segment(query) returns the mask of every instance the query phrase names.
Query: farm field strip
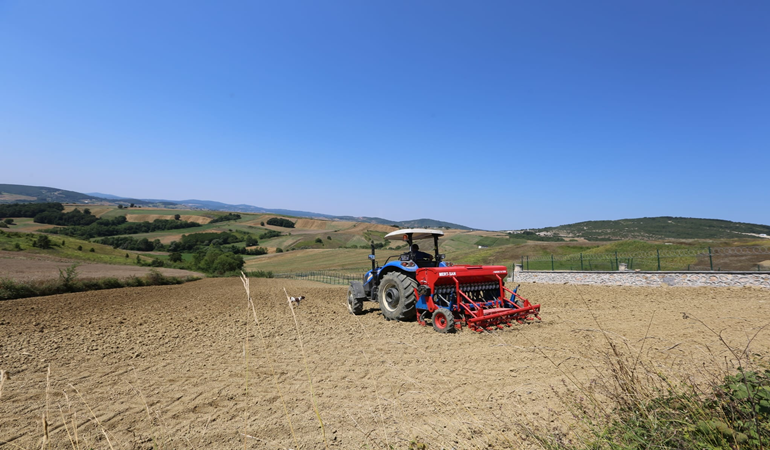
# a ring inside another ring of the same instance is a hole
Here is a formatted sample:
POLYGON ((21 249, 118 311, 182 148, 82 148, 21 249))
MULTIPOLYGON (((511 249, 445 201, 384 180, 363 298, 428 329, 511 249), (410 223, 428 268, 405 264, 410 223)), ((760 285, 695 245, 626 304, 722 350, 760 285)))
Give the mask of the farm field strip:
MULTIPOLYGON (((567 376, 586 383, 595 376, 607 349, 605 334, 630 349, 643 349, 642 357, 664 373, 697 375, 697 368, 722 363, 732 356, 704 324, 718 331, 732 347, 743 349, 749 338, 770 321, 770 291, 758 289, 650 288, 526 285, 520 290, 525 297, 543 305, 543 322, 482 334, 466 331, 446 336, 414 323, 386 322, 372 303, 366 303, 364 316, 347 314, 344 287, 289 280, 251 279, 251 291, 260 328, 255 325, 240 280, 220 277, 174 286, 130 288, 0 302, 0 368, 9 372, 0 401, 0 446, 39 448, 42 435, 40 417, 49 404, 51 448, 71 448, 60 417, 77 418, 83 448, 109 448, 100 429, 89 420, 91 407, 115 448, 147 447, 161 441, 168 448, 243 448, 280 448, 324 448, 324 438, 313 409, 305 360, 328 441, 331 448, 407 448, 410 442, 424 442, 429 448, 514 447, 524 445, 516 423, 537 424, 550 431, 567 431, 571 416, 552 389, 562 393, 567 376), (292 316, 284 292, 306 297, 292 316), (296 438, 295 443, 282 404, 283 396, 296 438), (301 334, 306 360, 300 351, 297 329, 301 334), (46 392, 46 372, 50 365, 50 389, 46 392)), ((750 352, 766 359, 770 338, 766 329, 752 340, 750 352)))

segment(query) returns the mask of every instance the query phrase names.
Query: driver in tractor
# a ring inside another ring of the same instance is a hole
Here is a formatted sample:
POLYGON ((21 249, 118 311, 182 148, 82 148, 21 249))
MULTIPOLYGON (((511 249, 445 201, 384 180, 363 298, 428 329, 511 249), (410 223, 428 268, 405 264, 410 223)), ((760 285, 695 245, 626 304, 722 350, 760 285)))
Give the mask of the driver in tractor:
POLYGON ((433 257, 429 254, 421 251, 420 252, 418 244, 412 244, 410 253, 412 261, 432 261, 433 257))

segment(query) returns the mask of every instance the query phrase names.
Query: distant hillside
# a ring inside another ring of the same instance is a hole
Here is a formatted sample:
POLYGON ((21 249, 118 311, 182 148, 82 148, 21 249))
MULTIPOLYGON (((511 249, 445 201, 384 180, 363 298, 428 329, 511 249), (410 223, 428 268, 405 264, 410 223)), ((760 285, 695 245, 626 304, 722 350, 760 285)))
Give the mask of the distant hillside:
POLYGON ((132 204, 143 207, 153 207, 179 209, 201 210, 272 214, 297 217, 370 223, 388 225, 396 225, 400 227, 438 227, 470 230, 471 228, 458 224, 430 219, 422 219, 403 221, 396 221, 375 217, 336 216, 305 211, 281 209, 271 209, 245 204, 236 205, 213 201, 192 199, 186 200, 145 199, 128 198, 102 193, 83 194, 59 189, 18 185, 0 185, 0 193, 8 193, 0 195, 0 203, 21 202, 38 202, 51 201, 65 203, 105 204, 120 204, 127 205, 132 204))
POLYGON ((48 187, 5 184, 0 184, 0 203, 25 202, 49 202, 72 203, 97 204, 105 204, 109 202, 106 199, 71 191, 48 187))
POLYGON ((766 225, 743 223, 724 220, 671 217, 652 217, 606 221, 589 221, 552 227, 530 230, 542 235, 549 235, 567 238, 582 238, 593 241, 616 240, 626 240, 631 239, 642 240, 685 239, 726 239, 745 238, 763 234, 770 235, 770 226, 766 225))

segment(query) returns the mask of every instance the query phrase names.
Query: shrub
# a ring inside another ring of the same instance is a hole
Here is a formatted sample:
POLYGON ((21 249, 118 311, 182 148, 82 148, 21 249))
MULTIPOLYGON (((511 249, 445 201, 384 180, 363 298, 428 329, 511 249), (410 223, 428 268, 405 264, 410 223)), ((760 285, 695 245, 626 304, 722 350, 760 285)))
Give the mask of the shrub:
POLYGON ((274 217, 267 220, 267 224, 270 225, 282 227, 287 228, 294 228, 294 224, 295 223, 290 220, 284 218, 280 218, 274 217))
POLYGON ((326 239, 330 241, 333 239, 329 236, 327 236, 326 239))
POLYGON ((90 252, 94 253, 95 252, 95 248, 91 247, 89 251, 90 252))
POLYGON ((323 244, 323 242, 321 238, 319 237, 320 238, 316 238, 314 242, 319 244, 323 244))
POLYGON ((281 248, 279 247, 277 248, 276 249, 276 253, 281 253, 285 251, 281 248))
POLYGON ((78 251, 82 251, 83 249, 82 245, 79 245, 77 249, 78 251))
POLYGON ((233 213, 230 213, 223 215, 215 218, 208 223, 215 223, 227 221, 238 220, 242 217, 238 214, 233 213))
POLYGON ((167 284, 166 281, 166 277, 160 273, 161 272, 154 268, 149 270, 150 271, 147 277, 148 284, 157 285, 167 284))
POLYGON ((174 220, 178 220, 176 221, 180 220, 181 217, 180 214, 175 214, 174 216, 174 220))
POLYGON ((169 256, 169 260, 172 262, 179 263, 177 262, 182 262, 183 258, 181 253, 177 252, 172 252, 169 256))
POLYGON ((152 259, 151 263, 150 261, 150 266, 153 267, 164 267, 164 263, 162 260, 158 259, 152 259))
POLYGON ((50 249, 52 245, 52 243, 50 239, 47 235, 39 235, 35 241, 33 242, 33 246, 38 248, 45 249, 50 249))
POLYGON ((274 276, 273 272, 271 271, 265 271, 260 270, 256 271, 252 271, 246 272, 246 276, 253 278, 273 278, 274 276))
POLYGON ((281 233, 277 231, 273 230, 268 230, 259 235, 259 239, 263 240, 281 236, 281 233))
POLYGON ((211 271, 218 274, 223 274, 229 272, 237 271, 241 270, 244 264, 244 260, 241 256, 230 253, 224 253, 215 260, 211 267, 211 271))
POLYGON ((140 278, 134 276, 130 276, 125 282, 127 287, 140 287, 145 285, 144 281, 140 278))
POLYGON ((101 287, 104 289, 110 289, 123 287, 123 283, 118 279, 113 277, 109 277, 101 280, 101 287))
POLYGON ((5 220, 4 218, 4 223, 8 225, 13 225, 14 223, 14 219, 10 218, 6 218, 5 220))
POLYGON ((24 283, 18 283, 9 279, 0 279, 0 300, 6 300, 18 298, 30 297, 35 295, 35 292, 30 284, 24 283))
POLYGON ((260 225, 264 227, 265 226, 265 222, 263 220, 262 222, 261 220, 260 225))
POLYGON ((4 222, 0 222, 0 228, 9 228, 9 226, 4 222))
POLYGON ((75 263, 62 270, 63 269, 59 269, 59 280, 62 286, 68 291, 74 290, 75 281, 78 275, 77 268, 80 263, 75 263))

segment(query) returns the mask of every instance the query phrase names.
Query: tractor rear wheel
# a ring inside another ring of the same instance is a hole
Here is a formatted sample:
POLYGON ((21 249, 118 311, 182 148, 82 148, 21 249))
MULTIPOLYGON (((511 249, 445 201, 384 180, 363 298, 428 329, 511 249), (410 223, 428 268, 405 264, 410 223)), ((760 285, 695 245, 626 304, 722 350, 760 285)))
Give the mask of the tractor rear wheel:
POLYGON ((416 304, 415 288, 417 287, 417 281, 401 273, 394 272, 386 275, 381 280, 378 292, 378 298, 381 310, 386 319, 402 321, 414 320, 416 316, 415 304, 416 304))
POLYGON ((360 315, 363 311, 363 303, 362 299, 357 298, 355 291, 352 286, 349 287, 347 300, 349 312, 355 315, 360 315))
POLYGON ((455 323, 454 316, 451 311, 445 308, 440 308, 433 312, 432 321, 433 327, 437 332, 442 333, 450 333, 455 331, 455 323))

